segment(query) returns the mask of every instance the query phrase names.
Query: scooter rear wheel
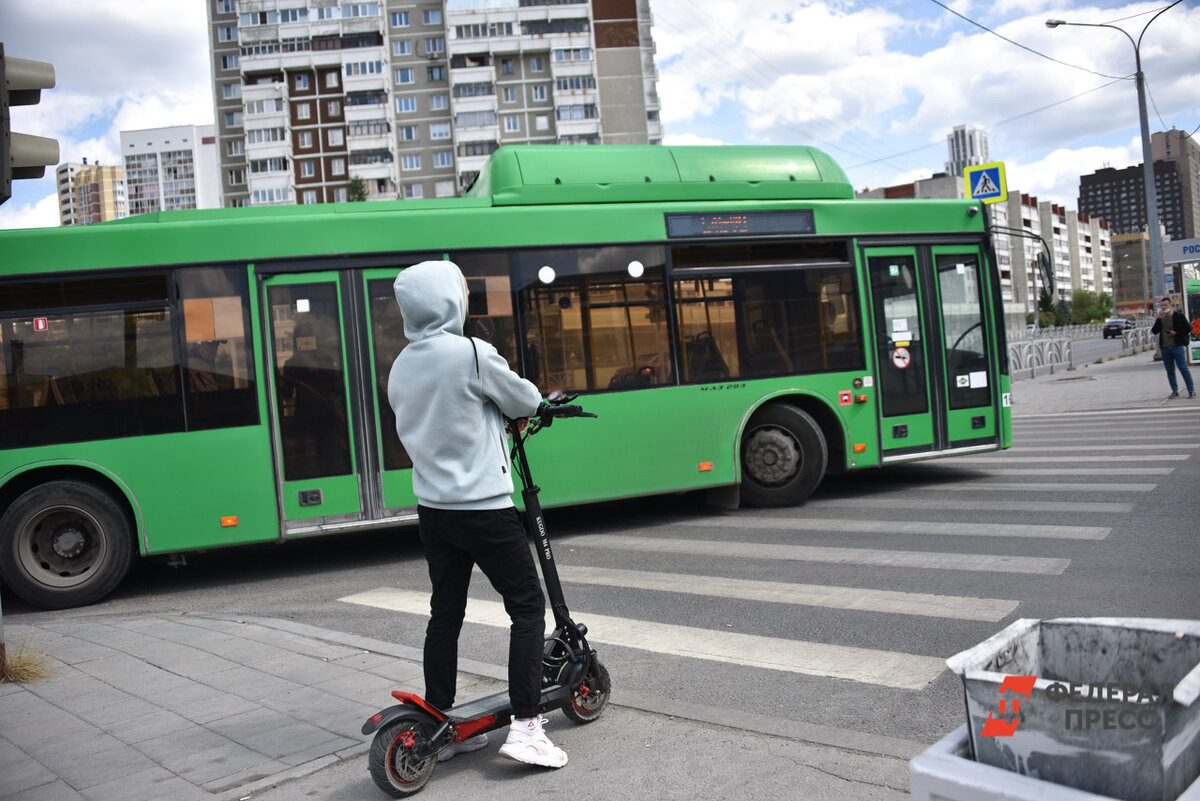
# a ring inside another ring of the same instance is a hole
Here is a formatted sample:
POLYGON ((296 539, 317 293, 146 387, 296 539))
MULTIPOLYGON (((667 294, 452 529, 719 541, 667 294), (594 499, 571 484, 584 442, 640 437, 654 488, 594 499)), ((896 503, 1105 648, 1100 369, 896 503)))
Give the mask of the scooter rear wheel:
POLYGON ((404 797, 415 794, 422 789, 432 776, 437 763, 436 755, 419 761, 414 758, 414 751, 427 745, 429 736, 433 728, 433 723, 427 716, 417 713, 410 713, 394 720, 376 733, 369 754, 369 770, 378 787, 393 797, 404 797))
POLYGON ((576 689, 572 699, 565 704, 562 709, 566 717, 576 723, 583 724, 592 722, 600 717, 607 705, 610 696, 611 686, 607 669, 593 656, 591 664, 580 686, 576 689))

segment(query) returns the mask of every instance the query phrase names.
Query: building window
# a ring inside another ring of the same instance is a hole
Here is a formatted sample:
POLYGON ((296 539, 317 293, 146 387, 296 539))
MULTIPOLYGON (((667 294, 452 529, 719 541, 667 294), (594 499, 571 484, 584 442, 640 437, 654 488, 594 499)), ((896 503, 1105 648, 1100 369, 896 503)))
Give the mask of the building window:
POLYGON ((232 128, 241 127, 243 123, 242 118, 242 112, 229 112, 225 114, 225 126, 228 128, 232 128))
POLYGON ((517 116, 506 116, 504 119, 504 127, 506 132, 520 132, 520 118, 517 116))
POLYGON ((589 48, 574 48, 572 49, 557 49, 553 51, 554 61, 558 62, 567 61, 591 61, 591 52, 589 48))
POLYGON ((227 154, 231 156, 238 156, 244 154, 244 140, 240 139, 236 139, 229 142, 227 148, 227 154))
POLYGON ((380 3, 351 3, 341 6, 342 17, 357 17, 380 16, 380 3))
POLYGON ((404 171, 408 171, 419 170, 421 167, 420 160, 420 155, 411 154, 409 155, 403 155, 401 159, 401 169, 404 171))
POLYGON ((532 72, 540 72, 544 71, 544 58, 541 56, 533 56, 530 60, 530 67, 532 72))
POLYGON ((417 111, 416 102, 416 98, 409 96, 407 97, 398 97, 396 100, 397 113, 409 113, 417 111))
POLYGON ((414 125, 409 125, 399 127, 399 137, 401 141, 416 141, 418 128, 414 125))
POLYGON ((544 131, 549 129, 549 118, 545 115, 538 115, 535 119, 535 128, 539 131, 544 131))
POLYGON ((240 82, 235 82, 233 83, 227 83, 222 85, 223 97, 225 99, 237 99, 241 97, 241 86, 240 82))
POLYGON ((315 176, 315 164, 312 160, 301 161, 300 168, 301 166, 300 173, 301 177, 307 178, 311 178, 315 176))
POLYGON ((448 110, 449 106, 449 96, 445 94, 435 94, 430 96, 430 111, 448 110))
POLYGON ((237 26, 220 26, 218 29, 218 42, 233 42, 237 41, 237 26))
POLYGON ((514 74, 514 62, 512 58, 502 58, 500 63, 501 65, 501 74, 514 74))
POLYGON ((427 68, 427 81, 432 82, 446 82, 446 70, 445 66, 433 66, 427 68))
POLYGON ((332 100, 327 102, 327 113, 328 117, 332 118, 341 117, 341 101, 337 100, 332 100))
POLYGON ((345 64, 345 72, 346 76, 381 74, 383 70, 381 61, 375 61, 369 62, 366 61, 362 62, 349 62, 345 64))
POLYGON ((433 154, 433 163, 435 168, 448 168, 453 167, 453 155, 451 151, 438 151, 433 154))
POLYGON ((415 74, 413 69, 409 68, 400 68, 395 70, 395 81, 396 85, 411 84, 415 83, 415 74))
POLYGON ((348 191, 346 187, 340 187, 334 189, 333 193, 334 197, 334 202, 347 202, 348 198, 348 191))
POLYGON ((316 204, 318 201, 318 194, 316 190, 308 189, 310 190, 304 190, 302 194, 302 204, 309 205, 316 204))
POLYGON ((442 21, 442 17, 440 9, 423 11, 423 21, 425 25, 441 25, 442 21))
POLYGON ((236 169, 230 170, 228 174, 228 184, 231 186, 240 186, 245 184, 245 169, 236 169))
POLYGON ((546 87, 543 85, 532 86, 531 89, 532 100, 536 102, 542 102, 546 101, 547 97, 546 87))
POLYGON ((222 71, 229 71, 239 69, 240 59, 239 55, 226 55, 221 58, 222 71))
POLYGON ((295 74, 294 81, 294 88, 297 90, 309 90, 309 77, 307 73, 295 74))
POLYGON ((336 89, 339 85, 339 73, 332 71, 330 71, 325 74, 325 84, 327 89, 336 89))
POLYGON ((420 184, 405 184, 403 187, 403 194, 406 199, 421 199, 423 196, 423 186, 420 184))
POLYGON ((313 147, 313 133, 310 131, 301 131, 298 136, 298 147, 302 149, 309 149, 313 147))
POLYGON ((395 12, 391 14, 391 27, 408 27, 410 24, 410 12, 395 12))
POLYGON ((310 103, 300 103, 296 105, 297 120, 307 120, 311 119, 312 113, 312 108, 310 103))
POLYGON ((440 181, 435 183, 435 196, 440 198, 443 197, 453 197, 455 193, 454 181, 440 181))
POLYGON ((236 0, 217 0, 217 13, 228 14, 236 13, 236 0))
POLYGON ((394 56, 407 56, 412 54, 412 43, 408 40, 395 40, 393 43, 392 51, 394 56))
POLYGON ((344 158, 335 158, 330 160, 330 173, 334 176, 343 176, 346 172, 346 162, 344 158))
POLYGON ((431 140, 449 139, 451 135, 450 123, 435 123, 430 125, 430 136, 431 140))
POLYGON ((343 130, 339 128, 327 130, 327 143, 332 147, 341 147, 344 143, 344 134, 343 130))
POLYGON ((503 98, 505 103, 511 103, 516 101, 516 89, 513 87, 507 87, 503 89, 503 98))
POLYGON ((290 23, 307 21, 308 15, 308 10, 303 8, 298 9, 284 9, 279 11, 279 19, 281 23, 290 23))
POLYGON ((427 55, 441 54, 445 49, 444 37, 432 37, 424 39, 424 50, 427 55))

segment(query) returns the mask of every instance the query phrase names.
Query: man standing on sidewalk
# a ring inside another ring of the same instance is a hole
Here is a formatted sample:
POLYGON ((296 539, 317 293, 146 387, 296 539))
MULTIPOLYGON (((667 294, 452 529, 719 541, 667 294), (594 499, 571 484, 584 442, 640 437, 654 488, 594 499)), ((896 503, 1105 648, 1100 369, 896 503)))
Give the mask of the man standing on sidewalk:
POLYGON ((1196 398, 1193 380, 1187 364, 1186 348, 1189 342, 1191 326, 1183 314, 1173 310, 1172 301, 1164 296, 1161 302, 1160 312, 1151 329, 1151 334, 1158 334, 1163 363, 1167 372, 1171 393, 1168 398, 1177 398, 1179 394, 1175 371, 1177 366, 1184 379, 1189 398, 1196 398))

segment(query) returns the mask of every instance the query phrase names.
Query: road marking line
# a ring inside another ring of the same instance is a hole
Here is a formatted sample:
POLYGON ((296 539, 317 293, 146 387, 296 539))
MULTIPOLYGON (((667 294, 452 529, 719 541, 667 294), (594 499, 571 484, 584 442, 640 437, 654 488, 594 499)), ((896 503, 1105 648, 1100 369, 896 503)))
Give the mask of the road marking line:
MULTIPOLYGON (((960 500, 905 498, 888 497, 884 498, 869 498, 808 499, 804 507, 811 509, 823 509, 827 506, 846 506, 855 508, 965 510, 1060 512, 1120 514, 1132 512, 1133 504, 1128 503, 1086 502, 1056 502, 1024 501, 1017 503, 1010 501, 960 500)), ((922 486, 921 490, 929 488, 922 486)))
POLYGON ((730 515, 690 519, 686 523, 693 525, 750 529, 778 529, 799 531, 960 536, 987 537, 1010 537, 1085 540, 1103 540, 1112 532, 1108 527, 985 523, 961 523, 922 521, 886 521, 836 518, 784 518, 743 515, 730 515))
POLYGON ((1106 483, 1087 484, 1079 483, 1056 483, 990 482, 985 478, 972 478, 951 484, 923 485, 918 488, 922 491, 990 491, 1051 492, 1101 492, 1105 493, 1126 492, 1150 492, 1157 488, 1158 484, 1128 484, 1106 483))
MULTIPOLYGON (((835 678, 910 690, 922 690, 946 669, 944 659, 889 651, 769 637, 576 612, 572 618, 587 624, 589 641, 665 654, 780 671, 835 678)), ((429 614, 429 593, 389 588, 380 588, 340 598, 344 602, 424 616, 429 614)), ((509 629, 511 622, 501 602, 470 598, 467 605, 466 622, 509 629)), ((552 613, 547 612, 547 630, 553 627, 552 613)))
POLYGON ((1075 464, 1080 463, 1112 463, 1116 461, 1125 462, 1177 462, 1186 461, 1191 458, 1191 454, 1158 454, 1136 455, 1122 454, 1116 457, 1095 455, 1043 456, 1031 456, 994 454, 986 456, 958 456, 954 457, 956 463, 962 464, 971 463, 998 463, 1015 464, 1058 462, 1075 464))
MULTIPOLYGON (((1070 559, 1000 555, 869 549, 717 541, 689 539, 678 540, 640 536, 612 535, 578 535, 559 538, 573 547, 595 547, 618 550, 762 559, 774 561, 793 561, 866 566, 959 570, 986 572, 1061 575, 1070 564, 1070 559)), ((686 522, 669 525, 687 526, 686 522)))
POLYGON ((1044 451, 1067 452, 1100 451, 1110 452, 1117 450, 1156 450, 1189 449, 1200 448, 1200 443, 1181 443, 1144 444, 1134 445, 1097 445, 1081 446, 1059 445, 1040 445, 1036 447, 1026 446, 1016 442, 1012 450, 1027 451, 1044 451))
MULTIPOLYGON (((1023 477, 1037 475, 1049 476, 1053 475, 1070 476, 1095 475, 1133 475, 1138 476, 1161 475, 1167 475, 1173 472, 1174 468, 1128 467, 1130 468, 1064 468, 1060 469, 1038 468, 1017 468, 1009 469, 987 468, 987 474, 994 476, 1019 476, 1023 477)), ((963 457, 953 457, 958 459, 963 457)))
POLYGON ((558 569, 562 581, 580 584, 619 587, 806 606, 968 620, 999 621, 1014 611, 1020 602, 1011 600, 905 592, 827 585, 790 583, 607 568, 566 566, 559 564, 558 569))

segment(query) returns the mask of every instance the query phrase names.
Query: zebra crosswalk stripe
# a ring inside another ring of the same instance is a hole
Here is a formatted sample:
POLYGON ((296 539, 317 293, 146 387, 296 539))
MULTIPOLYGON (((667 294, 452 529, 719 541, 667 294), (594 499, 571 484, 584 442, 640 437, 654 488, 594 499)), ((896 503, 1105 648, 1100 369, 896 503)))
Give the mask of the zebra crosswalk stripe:
MULTIPOLYGON (((922 690, 946 669, 944 659, 898 652, 777 638, 599 615, 581 611, 572 613, 574 620, 587 624, 589 642, 771 670, 842 679, 908 690, 922 690)), ((423 616, 428 614, 429 598, 428 593, 392 588, 379 588, 338 599, 344 602, 423 616)), ((471 599, 467 602, 466 622, 507 629, 511 622, 501 602, 471 599)), ((547 612, 547 629, 553 626, 552 615, 547 612)))

